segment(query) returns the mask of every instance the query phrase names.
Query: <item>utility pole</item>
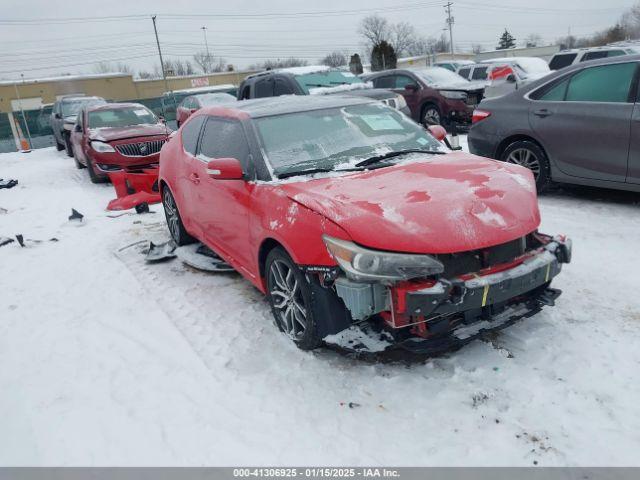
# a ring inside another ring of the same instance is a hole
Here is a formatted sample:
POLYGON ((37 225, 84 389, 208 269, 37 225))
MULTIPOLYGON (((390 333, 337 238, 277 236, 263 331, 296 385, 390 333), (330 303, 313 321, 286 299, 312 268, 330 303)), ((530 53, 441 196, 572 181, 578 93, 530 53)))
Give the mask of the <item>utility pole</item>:
POLYGON ((453 42, 452 27, 454 22, 454 18, 451 15, 451 10, 452 2, 448 2, 445 6, 447 10, 447 18, 446 23, 448 24, 450 41, 450 50, 451 58, 453 61, 454 57, 454 47, 453 42))
MULTIPOLYGON (((165 88, 166 92, 170 91, 168 85, 162 54, 158 34, 156 24, 156 15, 153 15, 152 18, 154 31, 158 50, 161 67, 165 88)), ((164 108, 163 104, 163 115, 165 115, 164 108)), ((173 97, 175 105, 175 96, 174 99, 173 97)))
MULTIPOLYGON (((207 58, 207 70, 210 70, 211 65, 212 61, 208 45, 206 32, 207 28, 206 26, 202 26, 201 28, 203 31, 205 45, 207 58)), ((207 71, 205 71, 205 73, 210 73, 207 71)))

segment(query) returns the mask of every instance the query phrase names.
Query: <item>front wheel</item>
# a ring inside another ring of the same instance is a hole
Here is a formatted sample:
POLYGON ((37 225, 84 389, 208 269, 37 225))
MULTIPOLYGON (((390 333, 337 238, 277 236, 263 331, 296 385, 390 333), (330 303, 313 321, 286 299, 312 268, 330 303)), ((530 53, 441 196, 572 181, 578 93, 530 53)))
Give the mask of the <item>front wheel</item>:
POLYGON ((550 181, 550 165, 545 153, 539 145, 531 141, 525 140, 514 142, 507 147, 502 154, 500 159, 505 162, 519 165, 529 169, 533 173, 538 192, 544 191, 547 187, 550 181))
POLYGON ((434 125, 441 125, 441 115, 439 109, 434 105, 430 104, 425 107, 423 113, 422 122, 425 127, 428 127, 434 125))
MULTIPOLYGON (((104 183, 108 180, 107 179, 98 175, 95 170, 95 168, 91 158, 87 158, 86 162, 87 162, 86 166, 88 171, 91 182, 95 184, 104 183)), ((76 159, 76 163, 78 164, 77 161, 76 159)))
POLYGON ((283 249, 278 247, 273 249, 267 256, 265 272, 266 272, 267 295, 277 327, 283 332, 302 350, 313 350, 322 344, 312 306, 312 293, 311 288, 304 274, 283 249))
POLYGON ((196 242, 195 240, 185 229, 174 198, 171 192, 167 186, 164 186, 162 196, 162 201, 168 228, 172 238, 177 245, 181 246, 196 242))

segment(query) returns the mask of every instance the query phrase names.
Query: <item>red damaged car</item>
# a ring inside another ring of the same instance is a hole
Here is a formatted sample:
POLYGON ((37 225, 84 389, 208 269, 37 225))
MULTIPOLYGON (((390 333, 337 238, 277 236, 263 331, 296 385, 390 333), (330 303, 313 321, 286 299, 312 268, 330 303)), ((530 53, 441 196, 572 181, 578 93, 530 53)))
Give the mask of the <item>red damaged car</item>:
POLYGON ((153 112, 143 105, 135 103, 111 103, 98 106, 89 106, 82 109, 79 113, 71 135, 71 141, 77 168, 87 167, 92 183, 106 182, 110 173, 122 171, 138 171, 158 167, 159 154, 171 131, 153 112))
POLYGON ((191 116, 161 152, 160 187, 169 230, 174 240, 181 245, 197 239, 207 245, 268 296, 277 325, 302 349, 317 348, 327 336, 364 326, 391 341, 391 345, 417 352, 432 352, 466 343, 488 329, 501 328, 539 311, 543 305, 552 305, 560 292, 549 285, 571 257, 571 241, 537 232, 540 220, 534 179, 528 169, 463 153, 449 153, 432 135, 396 110, 368 99, 336 96, 300 97, 293 96, 253 100, 225 106, 203 108, 191 116))

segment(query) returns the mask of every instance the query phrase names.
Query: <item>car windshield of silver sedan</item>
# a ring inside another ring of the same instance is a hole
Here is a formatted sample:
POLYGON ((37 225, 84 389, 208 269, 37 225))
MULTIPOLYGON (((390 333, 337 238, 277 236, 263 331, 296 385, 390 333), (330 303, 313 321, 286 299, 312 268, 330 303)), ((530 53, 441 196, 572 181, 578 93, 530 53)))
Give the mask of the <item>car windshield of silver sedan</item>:
POLYGON ((101 104, 106 102, 96 99, 79 99, 77 100, 67 100, 62 102, 62 113, 64 117, 76 115, 84 105, 96 105, 101 104))
POLYGON ((95 110, 88 113, 88 124, 89 128, 123 127, 136 125, 151 124, 159 123, 157 117, 149 110, 141 106, 137 107, 106 109, 95 110))
MULTIPOLYGON (((386 155, 392 152, 413 153, 445 153, 444 147, 421 127, 394 109, 381 104, 361 105, 294 113, 261 118, 255 121, 264 152, 275 176, 282 178, 298 174, 304 174, 328 171, 348 170, 367 165, 365 160, 386 155)), ((394 155, 377 162, 379 167, 402 161, 409 157, 402 155, 394 155)))

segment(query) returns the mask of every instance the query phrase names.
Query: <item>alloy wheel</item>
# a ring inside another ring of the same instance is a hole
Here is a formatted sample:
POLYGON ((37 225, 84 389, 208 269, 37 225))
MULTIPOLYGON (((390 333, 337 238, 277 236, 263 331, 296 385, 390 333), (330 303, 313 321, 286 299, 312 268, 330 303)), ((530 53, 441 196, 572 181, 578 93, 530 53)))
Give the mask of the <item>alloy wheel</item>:
POLYGON ((424 120, 425 124, 430 125, 440 125, 440 116, 438 111, 434 108, 429 108, 425 111, 424 116, 424 120))
POLYGON ((307 311, 300 286, 292 267, 282 260, 276 259, 271 264, 269 274, 270 280, 269 285, 273 306, 276 312, 282 330, 290 337, 295 340, 302 337, 307 327, 307 311))
POLYGON ((526 148, 519 148, 514 150, 510 153, 506 159, 507 162, 519 165, 529 169, 533 172, 535 179, 537 180, 540 174, 540 162, 538 158, 535 153, 530 150, 526 148))
POLYGON ((179 218, 176 205, 174 199, 167 187, 165 188, 163 196, 163 200, 166 217, 169 230, 174 241, 178 242, 180 237, 180 231, 179 218))

